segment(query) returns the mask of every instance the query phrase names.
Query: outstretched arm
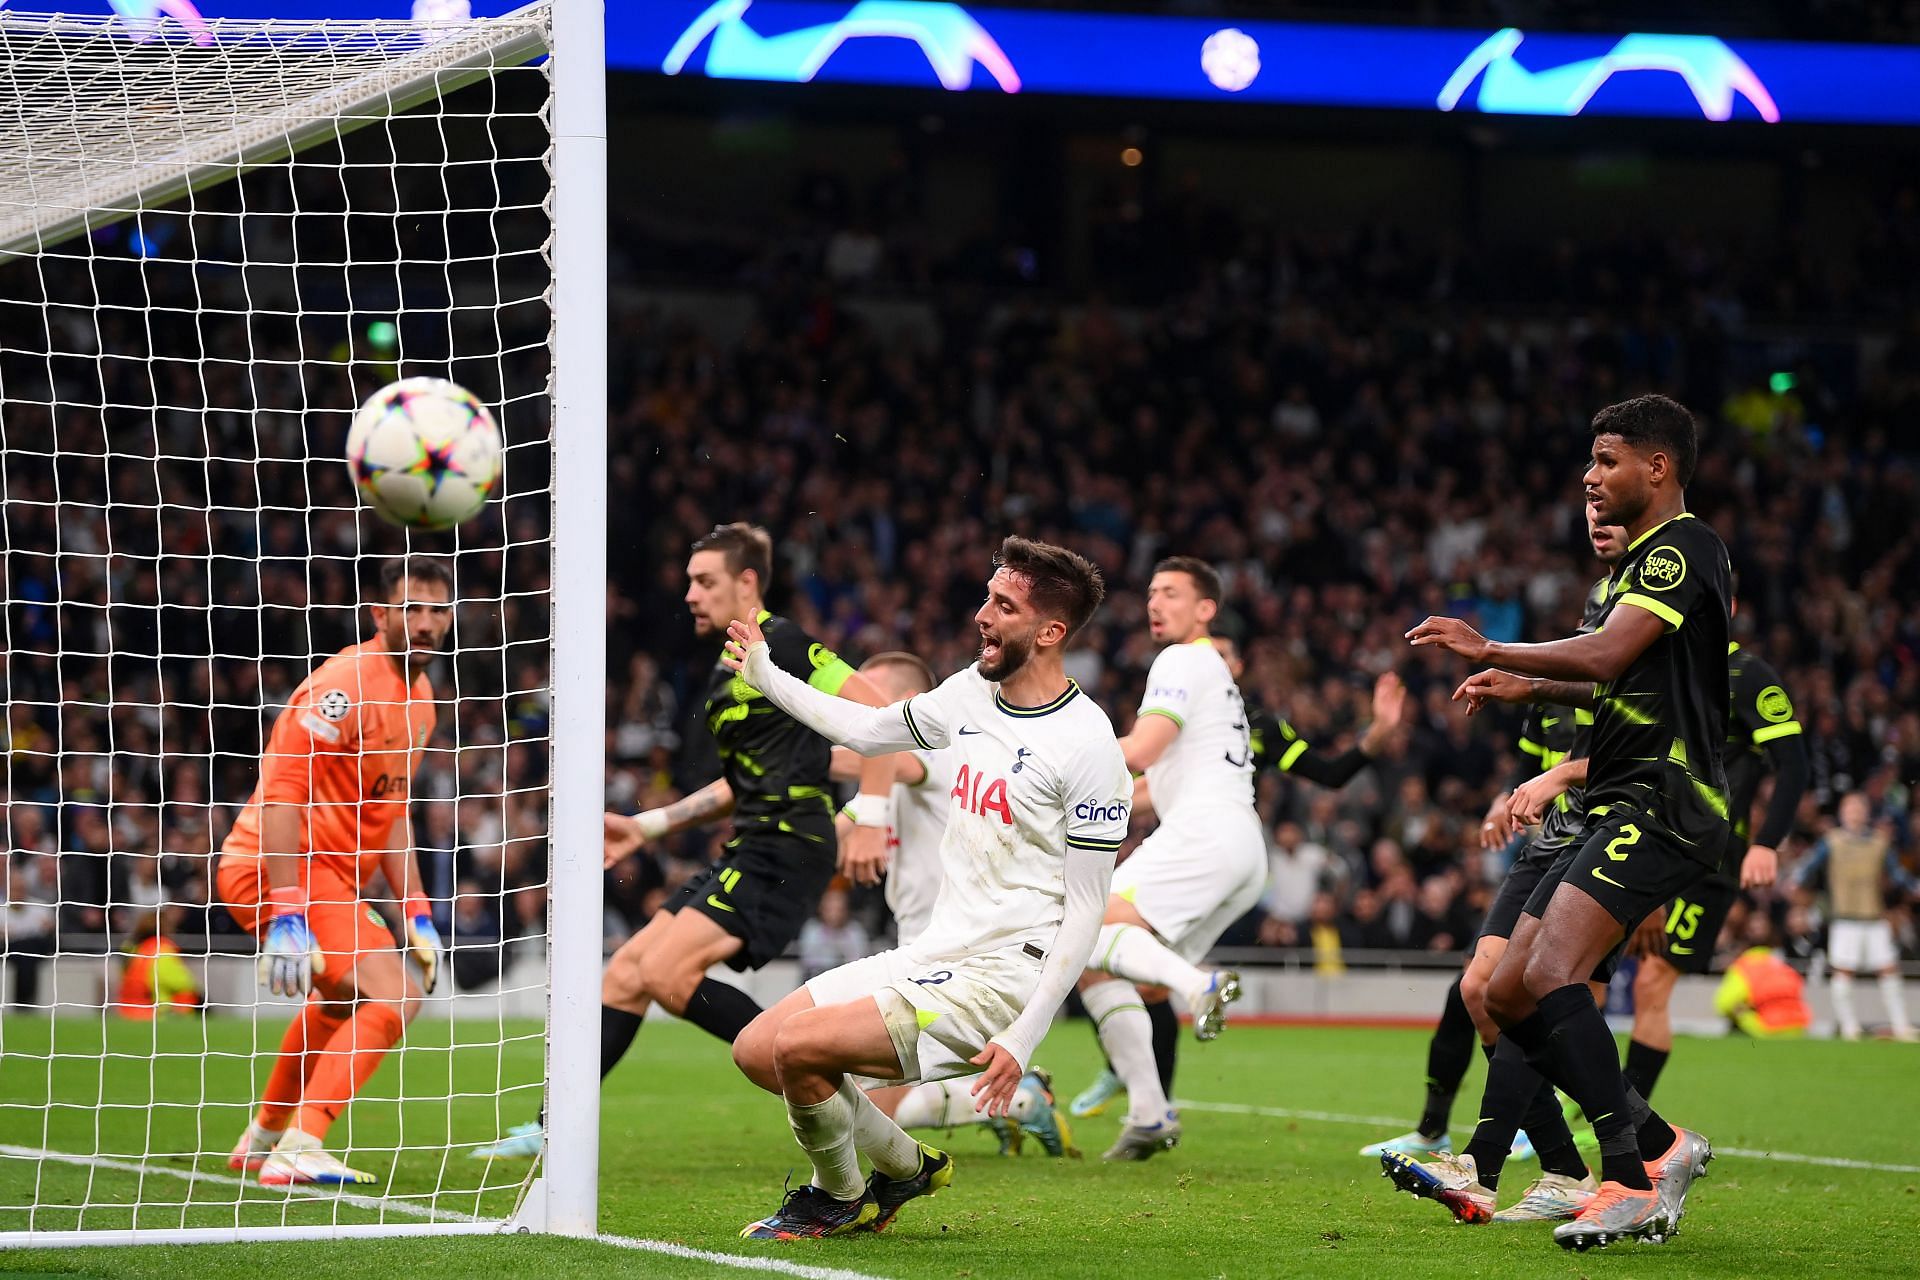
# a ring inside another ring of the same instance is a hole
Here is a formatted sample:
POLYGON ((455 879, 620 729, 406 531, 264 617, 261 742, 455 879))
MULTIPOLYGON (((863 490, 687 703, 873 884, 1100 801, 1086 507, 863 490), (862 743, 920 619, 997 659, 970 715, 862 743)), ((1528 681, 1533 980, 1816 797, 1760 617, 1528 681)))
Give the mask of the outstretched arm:
POLYGON ((867 756, 882 755, 919 746, 930 748, 946 745, 944 735, 938 740, 917 741, 906 702, 880 708, 866 706, 819 691, 779 668, 773 661, 758 622, 737 620, 729 624, 729 638, 722 661, 781 709, 831 741, 867 756))
POLYGON ((1669 628, 1666 620, 1628 599, 1621 599, 1600 631, 1542 643, 1506 643, 1490 641, 1459 619, 1430 617, 1406 634, 1415 647, 1439 646, 1477 663, 1483 663, 1520 675, 1557 681, 1606 683, 1616 679, 1669 628))

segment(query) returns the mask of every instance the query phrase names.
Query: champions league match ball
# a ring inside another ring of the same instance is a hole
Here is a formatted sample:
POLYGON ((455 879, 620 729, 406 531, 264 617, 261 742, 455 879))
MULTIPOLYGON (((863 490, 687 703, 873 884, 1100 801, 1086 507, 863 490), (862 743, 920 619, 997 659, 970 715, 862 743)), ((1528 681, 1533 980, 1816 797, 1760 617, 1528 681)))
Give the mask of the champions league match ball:
POLYGON ((501 477, 502 435, 485 406, 469 391, 443 378, 413 377, 390 384, 370 397, 355 415, 346 443, 345 460, 358 492, 380 516, 404 528, 428 531, 449 529, 477 515, 501 477))

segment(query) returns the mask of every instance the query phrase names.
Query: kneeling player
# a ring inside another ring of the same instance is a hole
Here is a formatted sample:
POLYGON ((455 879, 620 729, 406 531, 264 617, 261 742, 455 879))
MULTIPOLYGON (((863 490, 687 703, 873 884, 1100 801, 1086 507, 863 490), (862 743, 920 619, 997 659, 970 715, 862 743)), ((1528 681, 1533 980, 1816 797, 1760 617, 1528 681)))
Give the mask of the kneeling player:
POLYGON ((377 635, 330 658, 300 686, 276 721, 262 761, 260 782, 223 845, 216 869, 217 899, 242 927, 261 941, 260 978, 276 994, 307 997, 286 1032, 256 1115, 231 1154, 230 1167, 258 1170, 262 1185, 373 1183, 374 1175, 350 1168, 321 1147, 330 1125, 363 1086, 417 1012, 424 991, 405 969, 394 938, 362 896, 365 885, 380 871, 404 903, 408 949, 423 968, 425 992, 434 988, 440 950, 405 821, 411 780, 435 725, 434 693, 425 672, 442 647, 451 624, 451 574, 438 562, 394 560, 383 569, 381 602, 369 606, 377 635))
POLYGON ((793 1131, 814 1166, 811 1183, 791 1192, 776 1212, 742 1230, 747 1238, 784 1239, 883 1229, 905 1203, 951 1182, 951 1157, 918 1143, 878 1109, 851 1077, 910 1081, 979 1072, 974 1094, 983 1110, 1004 1115, 1039 1041, 1092 951, 1129 814, 1131 783, 1109 721, 1061 669, 1065 641, 1089 620, 1104 594, 1098 571, 1083 558, 1055 547, 1010 537, 1000 551, 986 601, 977 614, 981 659, 927 694, 875 711, 823 697, 769 662, 757 625, 734 622, 729 661, 772 702, 831 739, 866 754, 951 747, 956 770, 942 855, 943 879, 931 927, 912 944, 823 974, 754 1021, 735 1043, 734 1059, 753 1082, 784 1097, 793 1131), (863 1186, 860 1156, 875 1166, 863 1186))

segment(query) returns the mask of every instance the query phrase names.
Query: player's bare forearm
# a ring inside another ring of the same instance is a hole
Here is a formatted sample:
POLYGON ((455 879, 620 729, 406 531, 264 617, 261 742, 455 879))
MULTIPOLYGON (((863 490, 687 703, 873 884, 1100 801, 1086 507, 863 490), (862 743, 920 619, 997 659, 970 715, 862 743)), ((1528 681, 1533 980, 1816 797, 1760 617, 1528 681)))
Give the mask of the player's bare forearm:
POLYGON ((665 835, 718 820, 731 814, 735 805, 735 798, 727 781, 723 778, 718 779, 697 791, 664 807, 662 812, 666 822, 665 835))
POLYGON ((1651 612, 1629 605, 1616 607, 1603 630, 1542 643, 1488 643, 1487 663, 1521 675, 1559 682, 1610 682, 1616 679, 1665 632, 1666 624, 1651 612))
POLYGON ((1617 678, 1666 630, 1666 623, 1650 611, 1624 603, 1611 614, 1607 624, 1601 631, 1543 643, 1505 643, 1488 640, 1466 623, 1455 618, 1429 617, 1406 634, 1414 647, 1442 647, 1464 658, 1521 676, 1567 681, 1609 682, 1617 678))
POLYGON ((1597 704, 1596 685, 1590 681, 1571 681, 1534 678, 1530 682, 1531 701, 1537 704, 1590 709, 1597 704))
POLYGON ((275 889, 296 888, 300 882, 301 864, 307 854, 302 851, 304 818, 303 806, 286 803, 269 803, 262 806, 260 842, 263 868, 270 887, 275 889))
POLYGON ((1138 773, 1143 772, 1155 764, 1181 732, 1180 726, 1166 715, 1153 713, 1138 716, 1131 732, 1118 741, 1129 770, 1138 773))

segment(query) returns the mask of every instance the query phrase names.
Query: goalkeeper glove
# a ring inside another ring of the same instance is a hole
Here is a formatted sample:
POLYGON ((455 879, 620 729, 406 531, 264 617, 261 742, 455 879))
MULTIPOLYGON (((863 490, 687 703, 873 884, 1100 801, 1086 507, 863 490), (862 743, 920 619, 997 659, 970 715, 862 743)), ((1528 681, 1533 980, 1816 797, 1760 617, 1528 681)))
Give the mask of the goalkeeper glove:
POLYGON ((315 942, 306 917, 303 896, 297 885, 270 890, 267 900, 270 924, 257 965, 259 979, 274 995, 305 996, 311 990, 313 973, 325 974, 325 961, 315 942))
POLYGON ((416 901, 407 905, 405 930, 408 952, 420 964, 423 974, 425 992, 430 993, 435 989, 439 969, 441 940, 424 902, 416 901))

